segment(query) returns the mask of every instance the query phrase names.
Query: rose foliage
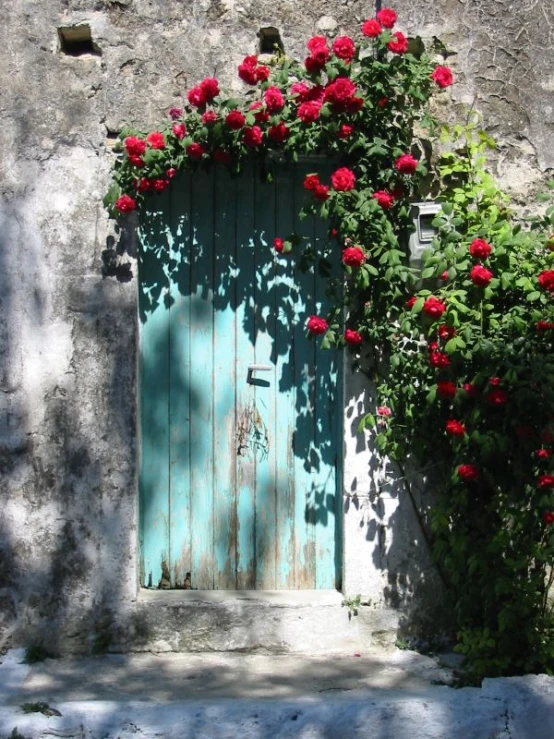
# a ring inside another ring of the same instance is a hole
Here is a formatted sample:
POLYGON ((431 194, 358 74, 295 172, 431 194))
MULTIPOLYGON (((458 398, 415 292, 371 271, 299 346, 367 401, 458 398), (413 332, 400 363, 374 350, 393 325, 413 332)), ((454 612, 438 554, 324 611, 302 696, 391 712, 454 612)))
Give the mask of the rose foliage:
POLYGON ((325 346, 345 345, 378 386, 377 407, 361 419, 360 428, 373 435, 376 448, 401 464, 407 457, 418 461, 438 499, 429 521, 434 551, 451 599, 459 644, 475 677, 554 668, 553 620, 549 597, 554 550, 554 473, 551 451, 554 444, 554 310, 554 207, 522 224, 511 216, 506 199, 485 169, 484 152, 492 143, 472 125, 441 134, 455 153, 444 154, 430 174, 413 133, 416 121, 434 137, 437 129, 427 112, 428 99, 453 83, 452 72, 426 55, 413 56, 390 8, 365 21, 355 38, 340 37, 331 44, 323 37, 310 38, 302 64, 279 55, 265 65, 252 55, 239 64, 238 73, 248 90, 248 102, 225 96, 215 79, 206 79, 188 93, 188 109, 171 108, 167 121, 152 132, 123 131, 116 152, 113 181, 105 201, 112 215, 128 214, 165 189, 179 170, 211 166, 226 167, 237 176, 253 157, 271 177, 271 161, 325 153, 337 164, 331 178, 314 172, 306 178, 302 216, 313 214, 328 222, 329 239, 306 259, 296 234, 278 234, 272 244, 277 261, 294 258, 315 268, 334 252, 344 271, 334 308, 325 316, 310 316, 307 333, 325 346), (443 209, 435 221, 436 235, 424 258, 423 271, 409 266, 406 246, 412 223, 409 204, 420 191, 423 177, 435 188, 443 209))

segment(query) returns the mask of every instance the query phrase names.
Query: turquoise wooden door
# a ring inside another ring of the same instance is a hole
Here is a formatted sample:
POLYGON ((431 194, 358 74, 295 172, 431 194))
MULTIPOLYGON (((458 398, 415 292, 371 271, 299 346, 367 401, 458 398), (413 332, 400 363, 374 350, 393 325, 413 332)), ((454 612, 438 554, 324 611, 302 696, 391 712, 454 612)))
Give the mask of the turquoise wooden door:
POLYGON ((184 176, 166 193, 153 199, 150 211, 142 218, 139 262, 140 358, 139 363, 141 584, 146 587, 209 589, 303 589, 340 587, 340 534, 339 457, 341 449, 340 381, 337 356, 306 337, 306 317, 326 311, 325 280, 297 270, 290 259, 277 257, 271 245, 275 236, 285 237, 295 229, 317 248, 326 243, 326 226, 319 218, 298 222, 297 214, 304 195, 302 183, 309 166, 281 166, 272 184, 262 184, 254 168, 235 180, 221 169, 184 176))

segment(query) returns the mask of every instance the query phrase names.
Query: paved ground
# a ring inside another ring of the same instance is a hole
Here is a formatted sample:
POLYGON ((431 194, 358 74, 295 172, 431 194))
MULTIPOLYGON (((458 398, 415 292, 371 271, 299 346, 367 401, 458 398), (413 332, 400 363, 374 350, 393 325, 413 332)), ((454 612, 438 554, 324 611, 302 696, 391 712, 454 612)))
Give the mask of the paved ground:
POLYGON ((365 655, 277 656, 226 654, 169 654, 111 655, 95 658, 47 661, 30 667, 21 663, 23 652, 15 649, 0 659, 0 739, 38 739, 56 737, 80 739, 152 738, 185 739, 265 739, 295 737, 306 739, 487 739, 554 739, 554 678, 539 676, 484 681, 483 688, 458 690, 448 687, 453 673, 430 658, 406 650, 365 655), (23 705, 30 704, 44 712, 24 713, 23 705))

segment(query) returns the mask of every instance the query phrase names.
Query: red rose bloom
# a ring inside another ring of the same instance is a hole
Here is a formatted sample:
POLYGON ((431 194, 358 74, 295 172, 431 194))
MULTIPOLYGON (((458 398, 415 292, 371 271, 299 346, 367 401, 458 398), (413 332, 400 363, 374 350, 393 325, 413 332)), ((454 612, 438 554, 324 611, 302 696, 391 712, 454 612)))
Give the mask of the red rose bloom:
POLYGON ((240 79, 249 84, 254 85, 258 82, 256 71, 257 63, 257 56, 247 56, 238 67, 238 72, 240 79))
POLYGON ((230 153, 222 149, 216 149, 213 153, 213 159, 216 163, 223 164, 230 164, 232 160, 232 157, 230 153))
POLYGON ((317 316, 313 316, 308 319, 307 326, 309 332, 314 335, 320 335, 326 333, 329 327, 327 321, 317 316))
POLYGON ((146 142, 141 139, 134 137, 127 137, 124 141, 124 146, 128 155, 135 156, 140 156, 144 154, 146 150, 146 142))
POLYGON ((394 203, 395 199, 393 195, 385 191, 378 191, 372 194, 372 198, 376 200, 380 207, 386 210, 390 209, 394 203))
POLYGON ((196 143, 191 143, 186 149, 186 154, 192 159, 201 159, 206 152, 204 148, 200 144, 196 143))
POLYGON ((160 178, 158 179, 153 180, 152 185, 153 190, 157 192, 163 192, 169 185, 169 180, 160 178))
POLYGON ((535 456, 539 459, 549 459, 551 456, 551 451, 546 449, 540 449, 535 452, 535 456))
POLYGON ((165 140, 163 134, 158 132, 153 132, 147 136, 146 140, 149 146, 153 149, 165 149, 165 140))
POLYGON ((329 187, 321 184, 317 184, 313 191, 314 197, 318 200, 322 201, 326 201, 329 197, 329 187))
POLYGON ((253 127, 245 129, 243 135, 243 140, 246 146, 250 148, 254 148, 259 146, 262 144, 263 136, 261 129, 257 126, 253 126, 253 127))
POLYGON ((352 190, 355 186, 356 180, 354 173, 347 168, 340 168, 331 175, 331 182, 333 187, 336 191, 343 192, 352 190))
POLYGON ((473 385, 469 383, 465 383, 462 387, 463 391, 465 392, 467 397, 473 399, 477 397, 477 391, 473 385))
POLYGON ((233 110, 226 116, 225 121, 226 126, 232 130, 240 130, 245 124, 245 117, 241 112, 237 110, 233 110))
POLYGON ((282 253, 284 245, 284 243, 283 239, 276 237, 273 241, 273 245, 276 252, 281 253, 282 253))
POLYGON ((345 61, 350 62, 355 54, 355 46, 351 38, 345 36, 337 38, 332 45, 332 49, 336 57, 345 61))
POLYGON ((308 40, 307 45, 308 50, 312 53, 323 47, 327 49, 327 39, 323 36, 315 36, 308 40))
POLYGON ((443 381, 437 383, 437 395, 442 399, 446 399, 450 400, 454 398, 457 392, 457 387, 453 382, 449 381, 443 381))
POLYGON ((203 90, 199 87, 193 87, 189 92, 187 96, 188 101, 193 107, 200 108, 206 104, 207 100, 206 96, 203 90))
POLYGON ((342 253, 342 262, 347 266, 354 268, 359 268, 365 261, 365 257, 364 253, 360 247, 349 247, 344 249, 342 253))
POLYGON ((383 406, 377 408, 377 413, 380 417, 389 418, 392 414, 392 412, 389 407, 383 406))
POLYGON ((450 339, 457 334, 453 327, 449 327, 445 325, 438 326, 437 332, 439 339, 445 341, 450 339))
POLYGON ((136 206, 136 201, 131 197, 125 194, 118 199, 115 204, 116 209, 121 213, 127 213, 135 210, 136 206))
POLYGON ((346 344, 353 346, 359 346, 363 343, 363 338, 360 333, 354 330, 350 329, 345 329, 344 337, 346 344))
POLYGON ((442 281, 446 281, 448 278, 448 271, 445 270, 440 276, 439 279, 442 281))
POLYGON ((139 168, 144 166, 144 162, 140 156, 132 155, 128 155, 128 160, 131 165, 135 167, 139 167, 139 168))
POLYGON ((448 368, 451 364, 450 360, 446 354, 436 351, 432 351, 429 355, 429 361, 431 366, 435 368, 442 369, 448 368))
POLYGON ((257 123, 267 123, 270 119, 270 115, 265 109, 263 104, 259 101, 252 103, 249 107, 249 111, 254 111, 254 118, 257 123))
POLYGON ((258 66, 255 71, 256 77, 256 82, 266 82, 269 77, 270 71, 268 67, 264 66, 258 66))
POLYGON ((406 154, 401 156, 395 161, 394 166, 397 171, 402 174, 411 175, 415 172, 417 168, 418 162, 415 158, 408 154, 406 154))
POLYGON ((301 102, 306 100, 310 89, 306 83, 302 82, 297 82, 292 84, 290 90, 290 94, 297 98, 296 102, 301 101, 301 102))
POLYGON ((445 429, 447 434, 451 436, 458 437, 464 437, 466 433, 465 426, 461 423, 455 420, 448 420, 445 429))
POLYGON ((538 283, 541 288, 545 290, 550 292, 554 292, 554 270, 546 270, 541 273, 538 277, 538 283))
POLYGON ((343 77, 339 77, 334 81, 327 85, 323 94, 324 100, 330 103, 335 109, 344 110, 349 103, 351 101, 357 90, 356 86, 348 79, 343 77))
POLYGON ((309 174, 305 177, 304 184, 304 189, 308 191, 314 191, 316 187, 320 184, 319 177, 315 174, 309 174))
POLYGON ((389 29, 393 27, 396 22, 397 18, 397 14, 391 9, 387 8, 382 8, 376 15, 377 20, 381 23, 383 27, 389 29))
POLYGON ((485 397, 487 404, 493 407, 500 407, 506 404, 508 400, 508 394, 503 389, 497 388, 488 393, 485 397))
POLYGON ((217 79, 213 78, 205 78, 200 84, 200 88, 204 95, 206 101, 211 102, 220 92, 217 79))
POLYGON ((215 112, 210 110, 210 111, 205 112, 202 116, 202 122, 205 126, 209 126, 214 124, 216 123, 218 118, 216 113, 215 112))
POLYGON ((434 320, 439 319, 443 315, 446 310, 445 305, 438 299, 433 296, 424 301, 423 309, 423 313, 434 320))
POLYGON ((417 302, 417 298, 414 296, 412 296, 406 303, 405 305, 407 309, 411 310, 411 309, 416 302, 417 302))
POLYGON ((395 41, 390 41, 387 45, 387 49, 393 53, 401 55, 406 53, 408 46, 406 37, 401 32, 397 32, 393 34, 395 41))
POLYGON ((147 191, 150 190, 150 180, 149 180, 145 178, 141 178, 140 180, 135 180, 135 187, 137 191, 142 193, 147 191))
POLYGON ((346 109, 348 113, 354 114, 362 110, 364 103, 364 99, 357 97, 353 97, 348 101, 346 109))
POLYGON ((490 255, 492 251, 492 247, 485 241, 481 239, 474 239, 469 248, 469 252, 471 256, 477 259, 486 260, 490 255))
POLYGON ((457 471, 458 476, 462 481, 468 482, 476 480, 479 476, 479 471, 477 467, 469 464, 458 466, 457 471))
POLYGON ((269 87, 264 94, 264 99, 267 110, 271 113, 275 113, 279 112, 283 109, 285 104, 285 100, 283 95, 280 90, 276 87, 269 87))
POLYGON ((179 139, 183 139, 186 134, 186 128, 184 124, 180 123, 179 124, 175 123, 177 124, 173 124, 172 129, 173 134, 179 139))
POLYGON ((173 120, 177 120, 182 117, 183 113, 182 109, 176 107, 172 107, 169 111, 169 117, 173 120))
POLYGON ((493 387, 499 387, 501 384, 501 379, 498 377, 493 377, 489 379, 489 385, 493 387))
POLYGON ((536 330, 540 332, 548 331, 553 329, 554 328, 554 324, 543 321, 538 321, 536 324, 536 330))
POLYGON ((548 512, 544 512, 543 516, 543 520, 546 525, 550 525, 554 524, 554 513, 548 512))
POLYGON ((298 109, 297 113, 297 117, 305 124, 309 124, 315 122, 318 118, 321 107, 320 103, 314 101, 310 101, 301 104, 298 109))
POLYGON ((472 268, 470 274, 470 278, 474 285, 481 287, 486 287, 490 282, 493 277, 493 273, 488 270, 481 265, 477 265, 472 268))
POLYGON ((378 101, 377 105, 382 109, 386 107, 389 101, 389 99, 388 97, 384 97, 378 101))
POLYGON ((378 21, 373 19, 369 19, 362 24, 361 31, 363 35, 369 38, 376 38, 381 34, 382 30, 382 26, 378 21))
POLYGON ((554 476, 550 475, 543 475, 538 478, 537 482, 537 486, 541 489, 554 489, 554 476))
POLYGON ((167 177, 170 179, 174 178, 176 176, 177 172, 178 171, 174 168, 169 168, 166 172, 167 177))
POLYGON ((348 138, 353 133, 354 127, 347 124, 342 124, 337 133, 337 138, 343 140, 348 138))
POLYGON ((442 66, 437 66, 433 72, 431 78, 439 87, 443 89, 452 85, 453 83, 453 76, 451 71, 448 67, 442 66))
POLYGON ((286 125, 281 121, 278 125, 272 126, 268 129, 267 134, 270 139, 276 143, 283 143, 289 136, 290 132, 286 125))

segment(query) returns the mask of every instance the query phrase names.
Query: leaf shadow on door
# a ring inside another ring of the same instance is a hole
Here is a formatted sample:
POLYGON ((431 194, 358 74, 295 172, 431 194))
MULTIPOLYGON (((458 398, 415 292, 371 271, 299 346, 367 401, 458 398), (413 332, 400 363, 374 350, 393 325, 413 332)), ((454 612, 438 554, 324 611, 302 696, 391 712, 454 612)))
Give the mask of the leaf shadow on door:
POLYGON ((303 198, 302 180, 309 167, 280 167, 272 184, 262 184, 254 167, 235 180, 222 170, 185 176, 174 182, 171 190, 156 198, 141 220, 141 248, 139 253, 141 346, 141 515, 144 585, 185 588, 188 575, 190 587, 203 589, 340 587, 339 461, 342 442, 339 358, 307 338, 305 324, 310 314, 326 314, 325 281, 311 272, 301 273, 291 259, 277 256, 272 241, 298 231, 315 250, 327 247, 326 223, 312 219, 301 222, 296 217, 303 198))

